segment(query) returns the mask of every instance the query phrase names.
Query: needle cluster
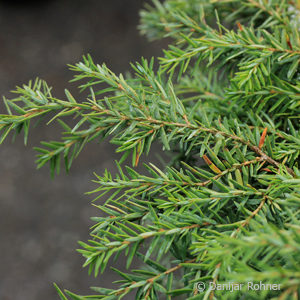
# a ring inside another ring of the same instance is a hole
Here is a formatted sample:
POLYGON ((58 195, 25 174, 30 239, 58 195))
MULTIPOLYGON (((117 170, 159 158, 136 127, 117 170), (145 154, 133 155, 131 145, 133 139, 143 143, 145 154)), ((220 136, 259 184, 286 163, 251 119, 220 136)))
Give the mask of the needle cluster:
POLYGON ((108 138, 122 155, 116 163, 119 173, 113 176, 107 169, 102 176, 96 174, 95 205, 99 208, 102 216, 92 218, 95 224, 91 229, 90 241, 80 243, 79 251, 84 257, 90 273, 101 277, 111 259, 125 259, 128 273, 112 268, 116 273, 116 289, 93 287, 94 295, 79 296, 67 290, 63 292, 55 285, 61 299, 98 299, 109 300, 129 297, 139 299, 212 299, 298 299, 300 286, 300 178, 299 164, 300 144, 299 124, 300 108, 300 75, 299 0, 167 0, 163 2, 155 0, 141 12, 140 31, 151 39, 167 37, 172 41, 162 57, 131 64, 134 75, 127 78, 115 74, 105 65, 96 64, 89 55, 81 62, 70 67, 75 73, 73 81, 80 81, 80 88, 89 94, 85 100, 75 99, 67 89, 63 100, 55 98, 49 86, 40 79, 16 89, 16 99, 4 99, 8 113, 0 115, 1 143, 11 131, 19 134, 23 130, 25 144, 29 133, 29 126, 35 119, 48 118, 50 122, 58 122, 62 128, 62 138, 58 141, 41 142, 41 147, 36 147, 38 168, 49 162, 52 174, 59 173, 62 160, 68 172, 73 161, 88 142, 108 138), (145 165, 145 173, 138 173, 135 167, 140 164, 141 156, 148 154, 154 141, 160 142, 162 150, 172 154, 173 159, 162 170, 150 162, 145 165), (249 282, 268 286, 280 284, 280 289, 246 289, 249 282), (212 287, 232 283, 244 288, 225 292, 212 287), (197 289, 197 282, 203 282, 207 288, 202 292, 197 289), (140 268, 132 269, 131 262, 140 259, 140 268), (70 114, 76 121, 75 126, 68 123, 70 114))

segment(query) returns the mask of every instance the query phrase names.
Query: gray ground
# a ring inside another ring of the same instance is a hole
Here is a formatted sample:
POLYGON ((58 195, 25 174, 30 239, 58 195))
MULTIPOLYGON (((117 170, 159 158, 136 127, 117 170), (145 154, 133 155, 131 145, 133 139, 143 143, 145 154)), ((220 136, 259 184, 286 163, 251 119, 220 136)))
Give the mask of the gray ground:
MULTIPOLYGON (((39 125, 37 129, 32 128, 28 147, 23 147, 21 135, 13 145, 9 138, 0 148, 0 300, 12 300, 59 299, 52 286, 52 281, 69 290, 83 294, 90 293, 89 286, 110 286, 112 273, 108 272, 105 276, 96 279, 87 275, 87 269, 82 269, 83 258, 74 250, 78 247, 77 240, 87 240, 91 222, 88 217, 100 214, 89 204, 92 197, 83 194, 96 186, 91 181, 95 172, 101 175, 105 168, 114 169, 113 160, 119 156, 114 153, 114 146, 107 143, 89 145, 74 163, 69 176, 63 173, 51 181, 48 166, 37 171, 34 162, 36 153, 31 147, 40 145, 38 141, 56 139, 59 135, 58 131, 44 125, 39 125)), ((0 94, 11 98, 9 92, 16 85, 26 83, 37 76, 42 78, 55 87, 54 94, 62 97, 64 87, 75 90, 75 85, 68 82, 72 75, 65 64, 79 62, 83 54, 90 53, 98 63, 106 62, 114 71, 121 72, 129 68, 128 61, 136 61, 142 56, 148 57, 160 54, 161 44, 148 42, 140 36, 136 28, 138 21, 138 13, 143 1, 135 0, 72 0, 40 1, 44 5, 38 5, 39 1, 8 1, 0 1, 0 94)), ((2 114, 4 106, 0 106, 2 114)))

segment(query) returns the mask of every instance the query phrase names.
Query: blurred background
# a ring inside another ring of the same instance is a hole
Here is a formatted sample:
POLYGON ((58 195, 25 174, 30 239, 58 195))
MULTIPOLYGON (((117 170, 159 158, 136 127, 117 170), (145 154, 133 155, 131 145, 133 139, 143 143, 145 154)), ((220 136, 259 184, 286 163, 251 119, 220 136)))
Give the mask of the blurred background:
MULTIPOLYGON (((78 247, 77 240, 88 240, 89 227, 93 224, 89 218, 100 213, 89 204, 93 197, 83 194, 95 188, 93 172, 102 175, 105 168, 114 170, 114 159, 119 158, 114 152, 114 146, 107 143, 88 145, 74 162, 69 175, 63 173, 51 180, 48 165, 36 171, 34 146, 38 146, 41 140, 58 139, 60 130, 41 124, 36 128, 32 128, 27 148, 23 144, 23 136, 19 136, 13 144, 9 137, 0 148, 0 300, 12 300, 59 299, 51 283, 56 282, 59 286, 80 294, 90 294, 89 286, 111 287, 112 276, 119 279, 108 269, 103 277, 94 278, 87 275, 87 268, 82 268, 84 258, 74 250, 78 247)), ((96 63, 104 62, 116 73, 123 72, 129 69, 129 63, 138 60, 141 56, 148 57, 160 55, 163 46, 160 42, 151 43, 139 35, 137 28, 139 20, 138 13, 146 1, 138 0, 55 0, 31 1, 1 0, 0 5, 0 95, 12 98, 11 90, 37 77, 44 79, 53 87, 53 94, 57 97, 64 97, 63 89, 68 87, 78 99, 83 98, 77 93, 76 85, 68 82, 73 75, 66 65, 80 61, 83 54, 90 53, 96 63)), ((6 113, 1 102, 1 113, 6 113)))

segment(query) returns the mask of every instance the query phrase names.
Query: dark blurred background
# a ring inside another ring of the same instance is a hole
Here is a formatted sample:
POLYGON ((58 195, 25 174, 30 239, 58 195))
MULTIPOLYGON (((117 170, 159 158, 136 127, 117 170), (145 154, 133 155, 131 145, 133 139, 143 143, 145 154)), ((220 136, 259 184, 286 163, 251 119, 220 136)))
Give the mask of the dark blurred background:
MULTIPOLYGON (((89 218, 100 213, 89 204, 93 197, 83 194, 96 186, 90 181, 94 179, 93 171, 101 175, 105 168, 115 170, 113 160, 121 156, 114 154, 114 146, 107 143, 88 145, 73 164, 70 175, 63 173, 51 180, 48 165, 36 171, 34 146, 38 146, 41 140, 50 140, 59 137, 57 129, 44 125, 38 125, 38 128, 31 128, 28 147, 23 146, 23 137, 19 136, 14 144, 9 137, 0 148, 0 300, 12 300, 59 299, 52 285, 54 281, 60 286, 80 294, 90 294, 89 286, 111 287, 112 276, 117 277, 109 270, 97 279, 87 275, 88 270, 81 267, 85 260, 74 250, 78 247, 77 240, 88 240, 89 227, 93 224, 89 218)), ((80 61, 83 54, 90 53, 97 63, 104 62, 117 73, 129 70, 129 63, 138 60, 141 56, 148 57, 161 55, 162 43, 151 43, 139 35, 137 27, 139 21, 138 12, 143 6, 144 0, 55 0, 41 1, 9 0, 0 2, 0 94, 10 98, 14 96, 8 92, 15 87, 37 77, 45 79, 54 89, 53 94, 58 97, 64 97, 63 91, 66 86, 79 98, 74 84, 67 83, 73 77, 66 65, 80 61)), ((4 113, 2 102, 0 113, 4 113)))

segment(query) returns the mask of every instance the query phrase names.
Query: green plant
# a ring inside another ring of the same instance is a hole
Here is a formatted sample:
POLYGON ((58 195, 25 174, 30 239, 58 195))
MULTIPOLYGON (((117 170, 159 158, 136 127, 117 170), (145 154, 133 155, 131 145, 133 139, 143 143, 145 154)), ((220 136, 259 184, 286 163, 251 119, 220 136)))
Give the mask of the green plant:
MULTIPOLYGON (((0 115, 1 143, 11 131, 23 132, 26 144, 31 120, 55 113, 51 121, 57 120, 64 130, 61 141, 42 142, 37 161, 38 169, 49 161, 52 174, 60 171, 60 159, 64 160, 67 172, 85 144, 93 140, 108 136, 123 155, 117 163, 119 174, 114 179, 108 171, 97 177, 96 202, 105 195, 110 195, 97 207, 104 213, 105 217, 95 217, 90 240, 86 243, 81 242, 79 251, 86 259, 85 266, 97 276, 104 272, 110 258, 126 254, 128 270, 134 257, 141 259, 141 268, 127 273, 114 269, 120 278, 116 290, 94 287, 95 296, 78 296, 68 291, 64 293, 72 299, 120 299, 132 291, 137 299, 171 299, 182 294, 187 299, 298 299, 300 286, 300 179, 299 164, 300 142, 299 130, 300 76, 299 2, 292 0, 209 0, 167 0, 162 4, 157 0, 153 0, 154 6, 148 6, 141 14, 142 21, 139 29, 151 39, 169 36, 173 42, 158 61, 142 59, 140 63, 132 64, 135 75, 129 78, 116 75, 104 65, 96 65, 90 56, 84 57, 82 62, 70 67, 76 74, 73 81, 81 81, 80 89, 89 91, 86 101, 78 102, 66 89, 64 101, 53 97, 50 89, 42 79, 16 89, 17 98, 4 100, 8 113, 0 115), (145 165, 148 174, 139 174, 135 169, 142 154, 148 154, 155 139, 161 141, 162 149, 172 153, 172 159, 163 171, 151 163, 145 165), (242 283, 241 289, 229 291, 214 289, 215 284, 242 283), (246 282, 261 284, 280 284, 280 289, 250 289, 246 282), (68 115, 77 116, 77 123, 72 127, 62 120, 68 115), (133 167, 120 167, 130 154, 133 167), (196 282, 205 282, 207 289, 201 292, 196 282)), ((61 290, 56 286, 61 299, 67 299, 61 290)))

